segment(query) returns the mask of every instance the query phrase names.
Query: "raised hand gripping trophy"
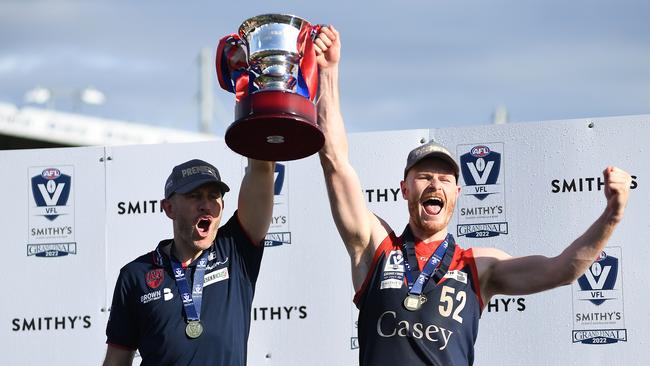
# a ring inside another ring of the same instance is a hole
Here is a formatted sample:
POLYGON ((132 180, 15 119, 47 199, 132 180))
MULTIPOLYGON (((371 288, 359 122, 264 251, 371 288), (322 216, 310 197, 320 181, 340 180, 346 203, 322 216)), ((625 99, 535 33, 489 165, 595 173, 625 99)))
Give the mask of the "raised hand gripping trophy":
POLYGON ((313 40, 319 28, 296 16, 280 14, 266 14, 247 19, 240 26, 237 34, 228 35, 221 39, 217 48, 216 67, 219 83, 222 88, 235 94, 235 120, 226 131, 225 142, 232 150, 244 156, 260 160, 281 161, 300 159, 316 152, 323 146, 324 136, 316 122, 316 110, 314 102, 318 84, 318 75, 313 40))

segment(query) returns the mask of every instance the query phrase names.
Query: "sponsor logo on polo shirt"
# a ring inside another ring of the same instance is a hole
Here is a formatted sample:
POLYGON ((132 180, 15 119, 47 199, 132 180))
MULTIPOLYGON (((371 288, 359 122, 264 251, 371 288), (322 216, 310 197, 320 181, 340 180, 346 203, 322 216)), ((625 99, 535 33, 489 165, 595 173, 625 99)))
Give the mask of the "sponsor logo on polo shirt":
POLYGON ((152 301, 155 301, 161 299, 162 295, 162 291, 160 290, 155 290, 157 291, 150 292, 146 294, 141 295, 140 301, 142 304, 146 304, 152 301))
POLYGON ((173 299, 174 295, 170 288, 165 288, 164 287, 163 292, 164 301, 168 301, 172 299, 173 299))
POLYGON ((227 279, 229 278, 229 274, 228 269, 229 268, 225 267, 224 268, 208 273, 204 275, 204 287, 227 279))
MULTIPOLYGON (((224 261, 216 261, 206 266, 206 271, 210 271, 219 266, 226 265, 229 259, 227 256, 224 261)), ((214 252, 210 252, 208 259, 208 260, 212 260, 216 258, 216 253, 214 252)))
POLYGON ((453 279, 464 284, 467 284, 468 279, 466 273, 462 271, 458 270, 450 270, 452 271, 447 271, 447 272, 444 276, 444 278, 451 279, 453 279))

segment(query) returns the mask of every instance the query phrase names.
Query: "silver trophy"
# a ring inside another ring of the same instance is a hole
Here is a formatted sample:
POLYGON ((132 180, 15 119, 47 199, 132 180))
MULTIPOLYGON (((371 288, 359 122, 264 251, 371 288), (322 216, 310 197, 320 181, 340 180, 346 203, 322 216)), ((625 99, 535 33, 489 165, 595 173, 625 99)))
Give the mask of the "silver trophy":
POLYGON ((278 14, 268 14, 254 17, 245 21, 240 25, 238 33, 246 45, 250 71, 256 74, 255 84, 259 90, 281 90, 295 92, 299 66, 301 56, 298 49, 298 38, 303 25, 309 23, 297 16, 278 14))
POLYGON ((239 42, 235 51, 217 52, 217 73, 224 73, 224 69, 219 63, 220 58, 227 54, 245 53, 246 60, 235 67, 231 66, 228 78, 234 80, 230 88, 226 88, 222 82, 223 76, 219 75, 220 82, 225 89, 232 91, 236 89, 238 100, 235 110, 235 120, 226 131, 225 140, 231 149, 245 156, 257 159, 278 161, 299 159, 310 155, 318 151, 324 143, 324 137, 316 123, 316 109, 313 101, 317 84, 317 74, 316 57, 313 48, 313 37, 317 29, 305 20, 297 16, 281 14, 266 14, 247 19, 240 26, 238 32, 239 42), (245 84, 235 79, 242 75, 246 77, 245 84))

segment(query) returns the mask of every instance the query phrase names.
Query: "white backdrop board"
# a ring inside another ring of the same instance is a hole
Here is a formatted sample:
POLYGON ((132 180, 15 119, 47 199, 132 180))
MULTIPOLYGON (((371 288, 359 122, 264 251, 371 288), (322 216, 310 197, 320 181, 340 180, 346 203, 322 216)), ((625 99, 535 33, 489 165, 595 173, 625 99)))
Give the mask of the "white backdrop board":
POLYGON ((22 151, 3 151, 0 155, 0 166, 4 172, 0 200, 6 204, 3 210, 2 223, 5 278, 0 302, 1 340, 0 365, 27 365, 48 364, 57 365, 99 363, 105 349, 103 333, 105 318, 101 310, 104 306, 106 225, 104 187, 104 148, 77 148, 22 151))
MULTIPOLYGON (((650 342, 650 314, 645 307, 648 284, 643 262, 650 254, 646 241, 650 220, 644 208, 650 197, 644 178, 650 175, 645 141, 650 137, 650 115, 459 128, 350 134, 350 156, 360 178, 367 205, 400 233, 407 221, 407 209, 399 187, 408 150, 433 137, 449 147, 463 167, 461 196, 450 229, 462 246, 494 246, 516 255, 557 255, 603 211, 602 171, 608 163, 625 168, 635 177, 626 216, 599 261, 577 283, 537 295, 495 297, 482 314, 475 365, 528 365, 644 364, 650 342)), ((0 192, 6 207, 1 230, 6 233, 5 294, 0 303, 2 347, 16 352, 0 352, 1 364, 87 365, 101 363, 105 349, 105 327, 117 273, 122 265, 155 247, 158 241, 171 236, 171 222, 160 209, 164 181, 174 165, 195 157, 215 164, 232 190, 225 196, 224 222, 233 213, 246 160, 230 151, 222 141, 201 143, 13 151, 0 151, 0 166, 6 172, 0 192)), ((249 349, 249 365, 355 365, 358 357, 356 319, 348 258, 332 220, 317 155, 305 159, 277 164, 274 214, 255 297, 249 349)))

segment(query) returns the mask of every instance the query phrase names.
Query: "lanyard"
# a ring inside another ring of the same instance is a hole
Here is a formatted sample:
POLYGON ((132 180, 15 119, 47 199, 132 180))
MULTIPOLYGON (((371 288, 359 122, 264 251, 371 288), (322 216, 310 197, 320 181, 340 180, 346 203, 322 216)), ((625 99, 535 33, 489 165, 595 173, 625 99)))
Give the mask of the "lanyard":
POLYGON ((417 268, 417 259, 414 267, 413 268, 409 262, 409 257, 408 253, 409 249, 415 252, 415 245, 412 233, 408 224, 402 235, 403 240, 401 248, 403 253, 405 272, 409 289, 409 294, 414 295, 421 295, 425 286, 431 277, 442 262, 442 259, 449 246, 449 245, 454 246, 454 240, 452 234, 447 234, 445 239, 432 254, 415 281, 413 281, 413 277, 415 274, 414 268, 417 268))
POLYGON ((190 294, 189 285, 186 276, 186 272, 182 267, 179 261, 172 255, 170 256, 170 260, 178 289, 182 300, 187 321, 198 321, 200 317, 204 277, 208 260, 208 251, 204 250, 198 261, 195 271, 193 281, 193 287, 190 294))

